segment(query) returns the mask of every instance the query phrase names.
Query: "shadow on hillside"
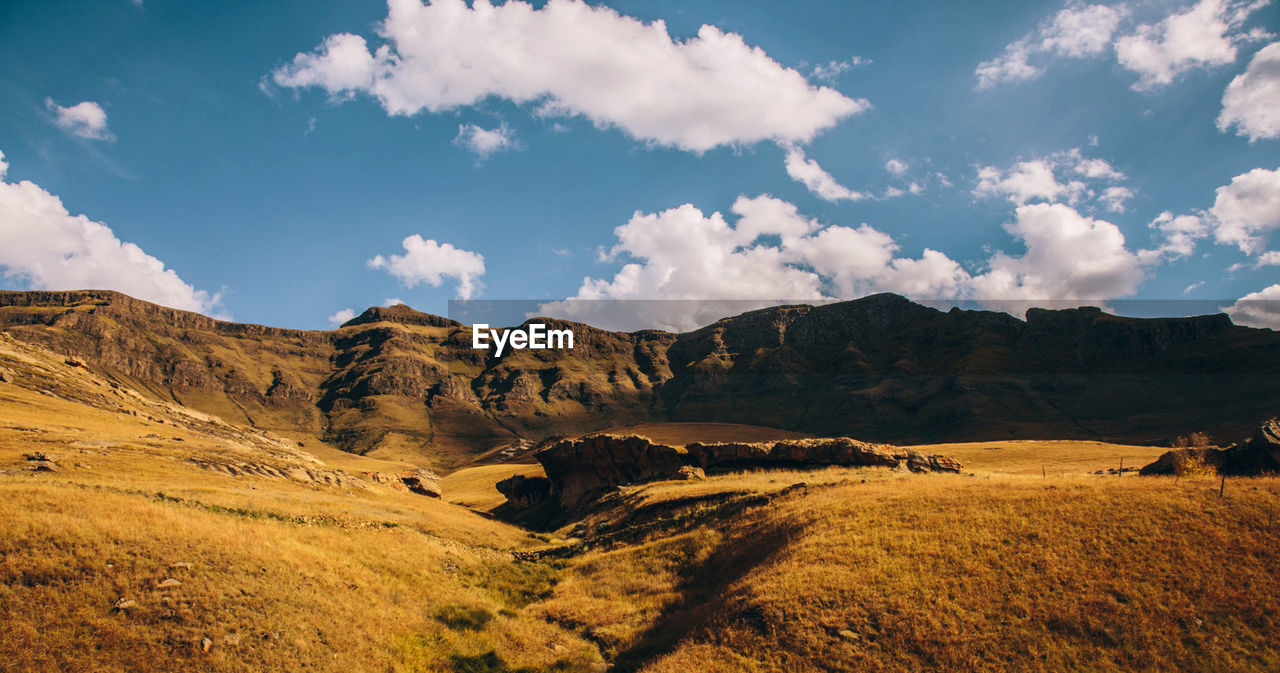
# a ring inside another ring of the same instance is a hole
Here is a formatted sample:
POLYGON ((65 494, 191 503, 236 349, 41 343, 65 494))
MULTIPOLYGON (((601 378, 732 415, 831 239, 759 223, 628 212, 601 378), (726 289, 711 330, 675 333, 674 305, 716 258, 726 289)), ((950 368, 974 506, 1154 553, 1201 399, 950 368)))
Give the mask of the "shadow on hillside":
POLYGON ((682 572, 681 599, 667 608, 648 630, 628 648, 617 655, 610 670, 616 673, 629 673, 638 670, 653 659, 669 652, 685 637, 694 634, 713 620, 725 614, 727 593, 732 585, 751 571, 764 563, 802 529, 798 524, 772 522, 756 524, 724 541, 704 562, 682 572))

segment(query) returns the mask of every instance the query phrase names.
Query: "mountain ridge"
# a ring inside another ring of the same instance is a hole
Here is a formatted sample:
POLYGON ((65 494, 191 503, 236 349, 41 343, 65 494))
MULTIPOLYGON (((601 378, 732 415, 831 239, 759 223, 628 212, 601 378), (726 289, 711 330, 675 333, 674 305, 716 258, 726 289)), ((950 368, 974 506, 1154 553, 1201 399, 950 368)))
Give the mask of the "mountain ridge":
POLYGON ((1280 384, 1268 372, 1280 371, 1280 333, 1233 325, 1225 314, 1180 318, 1125 318, 1090 308, 1029 310, 1025 320, 992 311, 940 311, 888 293, 835 304, 775 306, 739 314, 689 332, 611 332, 580 323, 546 319, 576 329, 573 352, 520 350, 498 356, 472 349, 468 326, 404 306, 372 307, 335 330, 299 330, 227 322, 138 300, 116 291, 0 292, 0 330, 71 357, 158 397, 306 441, 323 441, 348 451, 448 471, 523 441, 648 421, 733 422, 896 443, 970 439, 1063 438, 1157 441, 1195 430, 1237 434, 1272 416, 1280 405, 1280 384))

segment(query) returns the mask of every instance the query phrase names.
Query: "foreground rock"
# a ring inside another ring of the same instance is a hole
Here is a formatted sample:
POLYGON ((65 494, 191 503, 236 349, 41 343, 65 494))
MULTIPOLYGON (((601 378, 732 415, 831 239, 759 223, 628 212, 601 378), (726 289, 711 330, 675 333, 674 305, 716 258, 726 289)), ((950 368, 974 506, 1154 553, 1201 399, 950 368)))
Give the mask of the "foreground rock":
POLYGON ((1215 469, 1220 474, 1236 476, 1247 476, 1271 473, 1280 473, 1280 419, 1273 418, 1257 428, 1251 437, 1224 449, 1206 448, 1192 448, 1170 451, 1160 456, 1157 460, 1141 469, 1140 475, 1172 475, 1177 473, 1179 465, 1193 460, 1215 469))
POLYGON ((598 434, 572 440, 564 440, 535 454, 547 476, 544 484, 536 478, 513 477, 498 484, 498 488, 513 504, 525 506, 543 497, 555 498, 564 510, 576 509, 597 496, 619 486, 660 480, 699 479, 708 471, 803 468, 827 466, 878 466, 922 472, 959 472, 961 464, 947 456, 924 454, 888 445, 867 443, 845 437, 789 440, 755 443, 693 443, 681 448, 655 443, 644 437, 598 434))
POLYGON ((518 474, 496 483, 496 488, 506 497, 509 503, 517 507, 527 507, 547 499, 551 496, 551 481, 544 477, 528 477, 518 474))

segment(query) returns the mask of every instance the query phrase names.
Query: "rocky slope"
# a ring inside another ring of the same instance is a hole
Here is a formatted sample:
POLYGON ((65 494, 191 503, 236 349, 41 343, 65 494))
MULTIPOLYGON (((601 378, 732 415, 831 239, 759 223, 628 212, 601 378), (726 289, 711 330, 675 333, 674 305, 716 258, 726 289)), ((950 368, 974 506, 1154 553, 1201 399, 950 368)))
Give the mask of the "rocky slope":
POLYGON ((471 348, 469 327, 402 306, 372 308, 335 331, 301 331, 224 322, 103 291, 0 293, 0 328, 17 338, 80 359, 97 372, 154 396, 305 442, 322 440, 348 451, 447 471, 528 441, 644 421, 714 421, 766 425, 822 435, 847 435, 894 443, 1045 437, 1153 441, 1189 431, 1241 434, 1275 412, 1280 392, 1280 333, 1234 326, 1225 315, 1143 320, 1110 316, 1096 309, 1030 310, 1025 321, 1001 313, 954 310, 944 313, 889 294, 829 305, 776 307, 734 316, 690 333, 618 333, 557 321, 543 321, 575 329, 573 352, 520 350, 499 358, 471 348))

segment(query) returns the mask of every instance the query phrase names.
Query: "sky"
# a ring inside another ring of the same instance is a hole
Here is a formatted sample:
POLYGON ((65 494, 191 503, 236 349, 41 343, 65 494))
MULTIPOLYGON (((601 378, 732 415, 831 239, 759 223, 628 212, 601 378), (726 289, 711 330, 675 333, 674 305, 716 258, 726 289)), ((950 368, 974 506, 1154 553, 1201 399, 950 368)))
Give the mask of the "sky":
POLYGON ((298 0, 200 3, 163 0, 6 0, 0 8, 0 289, 115 289, 146 300, 234 321, 327 330, 372 305, 399 303, 445 315, 450 300, 540 300, 572 317, 576 300, 824 301, 891 291, 921 300, 963 301, 1018 313, 1031 305, 1129 305, 1151 299, 1167 314, 1225 311, 1239 324, 1280 329, 1280 4, 1263 0, 1088 2, 674 2, 665 0, 516 2, 298 0))

